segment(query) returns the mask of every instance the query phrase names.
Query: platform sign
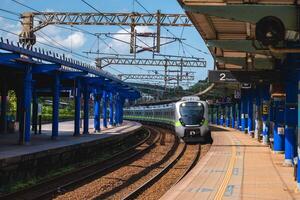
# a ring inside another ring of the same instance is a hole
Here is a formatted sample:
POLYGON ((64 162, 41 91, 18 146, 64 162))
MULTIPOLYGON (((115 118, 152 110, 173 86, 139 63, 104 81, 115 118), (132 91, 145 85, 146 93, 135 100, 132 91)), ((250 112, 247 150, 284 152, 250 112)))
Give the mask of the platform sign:
POLYGON ((208 81, 211 83, 228 83, 237 82, 236 78, 235 78, 229 70, 219 70, 213 71, 215 70, 209 70, 208 73, 208 81))
POLYGON ((262 114, 264 115, 268 115, 269 113, 269 106, 267 104, 263 104, 262 109, 262 114))
POLYGON ((241 86, 242 89, 251 89, 251 84, 249 83, 242 83, 241 86))
POLYGON ((38 116, 41 116, 42 114, 42 104, 38 104, 38 116))
POLYGON ((240 99, 241 97, 241 91, 239 90, 235 90, 234 93, 234 98, 236 99, 240 99))

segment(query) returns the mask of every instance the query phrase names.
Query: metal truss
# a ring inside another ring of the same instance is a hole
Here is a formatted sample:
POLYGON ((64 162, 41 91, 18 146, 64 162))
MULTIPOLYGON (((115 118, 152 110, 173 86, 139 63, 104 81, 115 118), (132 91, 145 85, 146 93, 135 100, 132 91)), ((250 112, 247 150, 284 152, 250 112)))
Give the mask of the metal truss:
POLYGON ((132 13, 93 13, 71 12, 41 12, 37 13, 33 12, 32 15, 38 22, 32 30, 36 31, 48 25, 53 24, 78 25, 127 25, 129 26, 133 24, 136 26, 156 26, 158 23, 162 26, 192 26, 192 24, 187 16, 183 14, 167 14, 159 13, 161 14, 153 13, 155 14, 141 13, 136 12, 132 13))
POLYGON ((134 58, 128 58, 108 57, 101 57, 103 58, 96 59, 96 65, 101 68, 105 67, 109 65, 135 65, 150 66, 154 66, 175 67, 206 67, 206 61, 201 59, 202 60, 196 59, 189 59, 191 60, 179 59, 176 60, 172 59, 158 59, 134 58))
POLYGON ((192 75, 182 75, 184 76, 176 75, 172 75, 154 74, 120 74, 118 75, 121 80, 133 79, 138 80, 136 79, 143 80, 180 80, 178 79, 185 80, 194 80, 194 76, 192 75))

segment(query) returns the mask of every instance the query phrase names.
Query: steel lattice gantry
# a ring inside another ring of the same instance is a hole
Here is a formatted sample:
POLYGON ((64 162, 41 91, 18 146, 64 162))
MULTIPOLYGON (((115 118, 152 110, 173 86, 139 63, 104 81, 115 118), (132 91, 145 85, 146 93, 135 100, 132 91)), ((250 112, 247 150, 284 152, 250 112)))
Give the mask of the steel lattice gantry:
POLYGON ((141 58, 137 59, 131 58, 108 57, 101 57, 103 58, 96 59, 96 65, 101 68, 114 64, 115 65, 134 65, 151 66, 155 66, 176 67, 206 67, 206 62, 205 60, 195 59, 188 59, 190 60, 180 59, 175 60, 173 59, 153 59, 141 58))
POLYGON ((180 80, 178 79, 185 80, 194 80, 194 76, 192 75, 186 75, 180 76, 179 74, 177 75, 173 75, 155 74, 118 74, 119 78, 123 80, 130 79, 135 79, 152 80, 166 80, 164 79, 171 80, 180 80))
POLYGON ((23 43, 33 45, 36 41, 35 37, 34 32, 48 25, 54 24, 71 25, 108 25, 106 26, 116 25, 133 26, 131 27, 140 26, 181 26, 193 26, 189 19, 186 15, 182 14, 165 14, 158 12, 153 14, 145 13, 139 13, 135 12, 131 13, 93 13, 71 12, 26 12, 21 15, 22 23, 22 31, 20 35, 20 42, 23 43))

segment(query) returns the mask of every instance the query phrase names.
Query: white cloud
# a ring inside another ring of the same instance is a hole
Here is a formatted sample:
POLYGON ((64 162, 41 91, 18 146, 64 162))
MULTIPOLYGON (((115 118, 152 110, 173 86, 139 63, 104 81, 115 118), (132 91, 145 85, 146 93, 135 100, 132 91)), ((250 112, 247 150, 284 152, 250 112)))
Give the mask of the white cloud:
POLYGON ((86 40, 86 38, 84 34, 80 32, 72 31, 68 31, 61 29, 58 28, 54 26, 47 26, 46 28, 42 29, 40 34, 39 32, 37 35, 37 41, 38 41, 61 47, 60 45, 61 45, 67 48, 75 50, 80 49, 85 44, 86 40), (52 42, 51 39, 49 41, 49 37, 52 38, 52 42), (46 34, 47 36, 44 35, 46 34))
MULTIPOLYGON (((48 26, 35 33, 37 34, 36 35, 37 41, 38 41, 55 46, 62 48, 59 44, 60 44, 70 49, 77 50, 84 46, 86 39, 85 35, 83 33, 74 31, 67 31, 63 29, 58 28, 55 26, 48 26)), ((21 31, 22 28, 20 23, 14 22, 0 17, 1 30, 2 29, 3 29, 19 35, 21 31)), ((4 39, 8 39, 12 41, 18 41, 18 36, 2 31, 0 31, 0 36, 4 38, 4 39)))
MULTIPOLYGON (((16 22, 11 21, 1 17, 0 18, 1 29, 2 29, 6 30, 15 34, 19 34, 21 30, 21 24, 16 22)), ((0 36, 4 38, 4 39, 8 39, 14 41, 18 40, 18 36, 11 34, 7 32, 1 31, 0 34, 0 36)))

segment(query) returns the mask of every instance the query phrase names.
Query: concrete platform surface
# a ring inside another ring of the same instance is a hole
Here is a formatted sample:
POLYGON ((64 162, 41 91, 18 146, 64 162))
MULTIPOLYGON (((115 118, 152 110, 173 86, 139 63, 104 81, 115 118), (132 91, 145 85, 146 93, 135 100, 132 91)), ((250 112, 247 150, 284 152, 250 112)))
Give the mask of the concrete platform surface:
MULTIPOLYGON (((29 154, 52 149, 88 142, 105 138, 112 136, 112 135, 121 134, 139 129, 142 125, 140 123, 134 122, 124 121, 123 125, 115 127, 111 127, 105 128, 101 127, 101 133, 94 133, 92 128, 89 129, 90 134, 85 135, 81 134, 78 138, 73 136, 74 122, 72 121, 65 122, 59 122, 59 135, 57 139, 51 141, 51 124, 46 124, 42 126, 42 135, 37 135, 31 134, 31 145, 18 145, 18 134, 0 134, 0 160, 2 159, 29 154)), ((93 121, 91 118, 89 127, 93 127, 93 121)))
POLYGON ((284 155, 273 153, 268 146, 263 145, 249 136, 234 129, 227 128, 217 131, 213 131, 212 134, 214 141, 210 150, 198 163, 187 176, 183 178, 180 182, 169 190, 160 200, 181 199, 187 200, 192 199, 202 200, 207 199, 223 199, 227 200, 238 199, 248 200, 261 199, 276 199, 280 200, 295 199, 300 199, 300 194, 296 190, 297 186, 293 176, 293 167, 283 167, 284 155))

